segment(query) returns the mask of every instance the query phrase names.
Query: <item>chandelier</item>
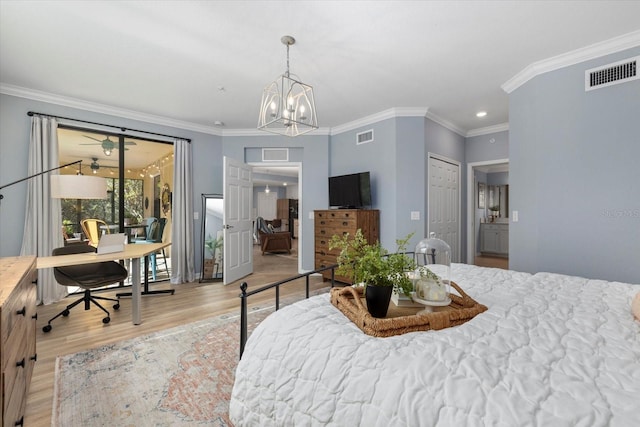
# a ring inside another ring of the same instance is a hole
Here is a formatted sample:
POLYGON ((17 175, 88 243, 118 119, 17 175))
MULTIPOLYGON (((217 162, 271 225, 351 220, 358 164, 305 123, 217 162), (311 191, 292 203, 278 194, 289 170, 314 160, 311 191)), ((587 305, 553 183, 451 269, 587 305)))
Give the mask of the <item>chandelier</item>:
POLYGON ((290 36, 283 36, 280 41, 287 46, 287 65, 286 72, 264 88, 260 109, 258 129, 293 137, 304 134, 318 128, 316 110, 312 86, 302 83, 297 76, 290 74, 289 67, 289 47, 295 43, 295 39, 290 36))

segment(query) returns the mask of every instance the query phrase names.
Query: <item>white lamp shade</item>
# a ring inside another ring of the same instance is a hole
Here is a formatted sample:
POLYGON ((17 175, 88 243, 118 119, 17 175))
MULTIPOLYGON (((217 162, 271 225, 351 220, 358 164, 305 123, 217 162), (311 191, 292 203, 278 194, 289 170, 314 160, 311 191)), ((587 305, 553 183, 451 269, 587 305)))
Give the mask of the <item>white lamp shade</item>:
POLYGON ((105 178, 99 177, 80 175, 51 175, 51 197, 63 199, 105 199, 107 196, 107 182, 105 178))

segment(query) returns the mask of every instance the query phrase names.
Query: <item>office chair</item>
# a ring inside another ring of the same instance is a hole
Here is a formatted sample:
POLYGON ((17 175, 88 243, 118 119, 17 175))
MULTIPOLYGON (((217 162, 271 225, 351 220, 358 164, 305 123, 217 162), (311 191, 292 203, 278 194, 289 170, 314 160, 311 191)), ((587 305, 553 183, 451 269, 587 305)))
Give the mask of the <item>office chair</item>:
MULTIPOLYGON (((44 333, 50 332, 52 328, 51 322, 61 315, 65 317, 69 315, 72 308, 83 302, 85 310, 90 310, 90 303, 94 304, 108 315, 101 320, 105 324, 110 323, 110 313, 96 300, 104 300, 116 302, 113 307, 116 311, 120 307, 118 299, 100 297, 91 295, 91 289, 100 287, 119 282, 126 279, 128 275, 127 270, 121 265, 114 261, 86 264, 61 267, 54 267, 54 276, 56 280, 60 285, 70 287, 79 287, 85 290, 83 297, 70 304, 61 312, 49 320, 47 325, 42 328, 44 333)), ((88 245, 72 245, 54 249, 51 255, 56 256, 72 254, 96 252, 96 248, 88 245)))
POLYGON ((101 226, 105 233, 110 233, 109 228, 106 222, 98 219, 85 219, 81 221, 81 226, 91 246, 97 247, 101 234, 102 236, 101 226))

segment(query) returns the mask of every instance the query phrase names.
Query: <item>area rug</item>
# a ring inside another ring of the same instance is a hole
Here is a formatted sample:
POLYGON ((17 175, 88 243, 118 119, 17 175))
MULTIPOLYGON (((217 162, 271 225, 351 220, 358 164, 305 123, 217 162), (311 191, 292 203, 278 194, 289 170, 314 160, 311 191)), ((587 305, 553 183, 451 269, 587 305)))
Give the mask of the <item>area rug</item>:
MULTIPOLYGON (((239 351, 239 314, 234 313, 168 329, 144 336, 57 358, 56 362, 52 422, 53 426, 192 426, 231 426, 228 416, 228 408, 239 351)), ((248 318, 250 331, 273 311, 272 307, 252 308, 248 318)), ((282 299, 282 306, 294 301, 282 299)), ((313 293, 328 292, 324 289, 313 293)))

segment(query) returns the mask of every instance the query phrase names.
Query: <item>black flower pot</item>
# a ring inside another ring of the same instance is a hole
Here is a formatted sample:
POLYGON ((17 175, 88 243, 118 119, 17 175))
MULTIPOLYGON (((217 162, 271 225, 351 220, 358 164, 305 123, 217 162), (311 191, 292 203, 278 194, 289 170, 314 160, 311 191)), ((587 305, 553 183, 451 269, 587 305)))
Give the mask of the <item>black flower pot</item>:
POLYGON ((391 286, 366 286, 365 297, 369 313, 374 317, 379 318, 383 318, 386 316, 391 298, 393 287, 391 286))

